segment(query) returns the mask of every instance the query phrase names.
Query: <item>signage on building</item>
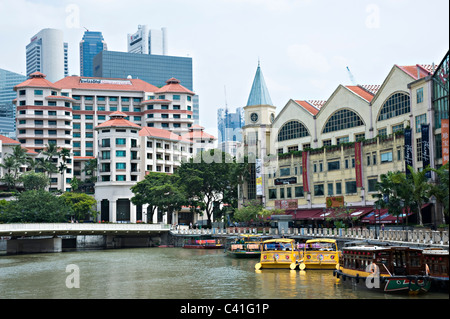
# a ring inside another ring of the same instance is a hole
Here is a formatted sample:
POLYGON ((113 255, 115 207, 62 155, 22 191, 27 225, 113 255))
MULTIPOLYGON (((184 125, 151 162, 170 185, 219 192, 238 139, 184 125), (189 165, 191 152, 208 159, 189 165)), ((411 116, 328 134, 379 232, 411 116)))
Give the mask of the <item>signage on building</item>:
POLYGON ((339 207, 343 207, 344 205, 344 196, 333 196, 331 197, 327 197, 326 200, 326 208, 339 207))
POLYGON ((442 164, 445 165, 449 160, 449 119, 442 119, 441 122, 441 130, 442 150, 442 164))
POLYGON ((405 162, 405 166, 406 174, 410 174, 410 172, 408 168, 408 166, 413 166, 413 158, 412 139, 412 133, 411 129, 406 129, 404 130, 404 134, 405 162))
POLYGON ((123 85, 132 85, 132 82, 128 80, 120 80, 102 79, 85 78, 81 78, 80 81, 80 83, 96 84, 104 84, 123 85))
POLYGON ((296 199, 292 199, 288 200, 275 200, 275 208, 278 209, 297 209, 298 207, 298 200, 296 199))
POLYGON ((278 178, 274 180, 274 184, 277 185, 292 184, 296 184, 297 182, 297 178, 295 177, 291 177, 287 178, 278 178))
MULTIPOLYGON (((430 165, 430 155, 429 134, 429 124, 422 124, 421 128, 422 138, 422 158, 423 168, 425 168, 430 165)), ((426 177, 430 178, 431 176, 431 172, 426 172, 426 177)))
POLYGON ((362 168, 362 143, 360 142, 356 142, 355 145, 355 163, 356 183, 356 187, 363 187, 362 168))
POLYGON ((261 169, 262 171, 261 163, 262 163, 261 159, 256 159, 255 172, 256 170, 256 195, 258 195, 262 196, 263 194, 262 178, 262 174, 261 169))
POLYGON ((308 172, 308 158, 309 152, 302 152, 302 168, 303 186, 304 192, 309 193, 310 191, 309 187, 308 172))

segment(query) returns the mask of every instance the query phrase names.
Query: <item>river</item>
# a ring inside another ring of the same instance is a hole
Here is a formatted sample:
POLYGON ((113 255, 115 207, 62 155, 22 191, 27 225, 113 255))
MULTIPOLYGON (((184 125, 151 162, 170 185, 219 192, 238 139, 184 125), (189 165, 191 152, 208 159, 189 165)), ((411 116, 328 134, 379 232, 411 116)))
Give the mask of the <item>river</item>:
POLYGON ((256 259, 236 259, 226 256, 222 250, 201 250, 177 248, 134 248, 136 249, 96 250, 76 251, 48 254, 0 255, 0 299, 366 299, 391 298, 414 299, 420 298, 435 299, 449 299, 449 294, 429 293, 422 296, 387 295, 351 286, 334 277, 331 271, 309 271, 305 272, 286 270, 254 270, 256 259), (78 281, 73 279, 75 274, 79 274, 78 281))

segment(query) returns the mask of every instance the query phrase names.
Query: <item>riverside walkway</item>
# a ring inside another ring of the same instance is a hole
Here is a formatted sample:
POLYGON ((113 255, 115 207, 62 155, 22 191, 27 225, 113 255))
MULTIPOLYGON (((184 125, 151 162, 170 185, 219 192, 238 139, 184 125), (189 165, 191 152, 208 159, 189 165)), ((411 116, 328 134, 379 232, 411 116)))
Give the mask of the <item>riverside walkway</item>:
POLYGON ((172 230, 171 234, 180 236, 187 235, 209 235, 221 237, 242 234, 258 233, 263 235, 278 236, 307 239, 312 238, 332 238, 343 241, 371 241, 380 244, 387 243, 391 245, 402 245, 432 247, 449 249, 449 237, 448 230, 442 231, 436 231, 424 229, 420 230, 416 229, 412 230, 382 230, 376 229, 354 228, 345 229, 343 228, 289 228, 285 231, 279 231, 278 228, 262 228, 240 227, 232 227, 224 229, 217 228, 207 229, 196 229, 172 230))

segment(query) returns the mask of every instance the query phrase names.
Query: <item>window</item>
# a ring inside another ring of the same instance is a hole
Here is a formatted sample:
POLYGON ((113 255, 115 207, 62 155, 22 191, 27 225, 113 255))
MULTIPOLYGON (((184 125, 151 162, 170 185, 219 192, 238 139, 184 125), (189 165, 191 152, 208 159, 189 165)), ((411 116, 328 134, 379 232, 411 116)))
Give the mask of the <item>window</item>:
POLYGON ((126 157, 126 151, 117 150, 116 153, 116 157, 126 157))
POLYGON ((277 195, 276 189, 269 189, 269 199, 276 199, 276 195, 277 195))
POLYGON ((327 186, 328 195, 333 195, 333 183, 328 183, 327 186))
POLYGON ((359 134, 355 134, 355 141, 357 141, 364 140, 365 138, 365 133, 361 133, 359 134))
POLYGON ((380 113, 378 117, 378 121, 381 121, 389 119, 393 117, 399 116, 410 112, 410 98, 407 94, 403 93, 396 93, 390 97, 383 105, 381 109, 380 113))
POLYGON ((314 185, 314 196, 323 196, 324 194, 324 185, 322 184, 316 184, 318 185, 314 185))
POLYGON ((348 143, 349 141, 349 137, 347 136, 339 138, 336 139, 337 146, 338 145, 345 143, 348 143))
POLYGON ((102 151, 102 159, 110 159, 110 151, 102 151))
POLYGON ((387 128, 383 128, 378 130, 378 135, 381 136, 386 136, 387 134, 387 128))
POLYGON ((280 177, 282 176, 286 176, 290 175, 290 168, 288 167, 286 168, 280 168, 280 177))
POLYGON ((282 141, 299 138, 307 136, 309 136, 308 130, 306 128, 303 124, 297 121, 290 121, 282 126, 278 134, 278 141, 282 141))
POLYGON ((416 134, 421 132, 421 125, 423 124, 427 124, 427 121, 426 114, 422 114, 415 117, 416 134))
POLYGON ((287 198, 292 198, 292 188, 291 187, 287 187, 286 192, 287 190, 287 198))
POLYGON ((376 190, 377 179, 375 178, 373 179, 368 179, 368 192, 375 192, 376 190))
POLYGON ((342 194, 342 191, 341 182, 336 182, 336 195, 338 195, 342 194))
POLYGON ((303 186, 298 186, 296 187, 295 188, 295 197, 304 197, 303 186))
POLYGON ((390 152, 385 152, 380 154, 380 159, 381 163, 392 162, 393 158, 393 154, 392 151, 388 151, 390 152))
POLYGON ((357 193, 356 181, 346 181, 345 184, 346 190, 346 194, 353 194, 357 193))
POLYGON ((43 94, 43 90, 34 90, 34 95, 42 96, 43 94))
POLYGON ((329 140, 325 140, 321 143, 323 143, 323 146, 331 146, 332 144, 332 142, 330 138, 329 140))
POLYGON ((403 131, 403 124, 398 124, 400 125, 394 125, 392 128, 392 133, 398 132, 399 131, 403 131))
POLYGON ((364 125, 362 119, 355 112, 346 109, 342 109, 333 114, 326 124, 323 130, 323 133, 333 132, 350 128, 364 125))
POLYGON ((116 138, 116 145, 125 145, 126 143, 126 139, 124 138, 116 138))
POLYGON ((416 146, 417 160, 418 162, 422 161, 422 138, 418 138, 417 140, 416 138, 416 146))
POLYGON ((180 95, 173 95, 173 100, 178 100, 176 101, 180 100, 180 95))
POLYGON ((418 88, 416 91, 416 95, 417 103, 422 103, 423 101, 423 88, 418 88))
POLYGON ((285 198, 285 196, 284 193, 285 195, 284 189, 285 188, 280 188, 280 197, 281 199, 285 198))
POLYGON ((125 181, 126 180, 126 176, 124 175, 116 175, 116 181, 125 181))
POLYGON ((126 168, 126 163, 116 163, 116 169, 121 170, 125 170, 126 168))
POLYGON ((337 170, 341 169, 340 168, 340 161, 338 160, 336 161, 329 161, 328 164, 328 171, 337 170))
POLYGON ((86 141, 85 144, 86 148, 93 148, 93 142, 89 141, 86 141))

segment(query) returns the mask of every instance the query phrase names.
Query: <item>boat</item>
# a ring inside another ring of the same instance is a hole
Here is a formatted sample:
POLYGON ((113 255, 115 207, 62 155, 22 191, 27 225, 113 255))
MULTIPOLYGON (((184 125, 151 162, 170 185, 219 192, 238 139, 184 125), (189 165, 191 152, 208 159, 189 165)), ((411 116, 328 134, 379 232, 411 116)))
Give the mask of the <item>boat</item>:
POLYGON ((183 248, 190 249, 219 249, 223 247, 222 242, 218 239, 190 239, 183 244, 183 248))
POLYGON ((295 244, 295 240, 293 239, 279 238, 281 239, 274 239, 266 240, 261 243, 261 251, 260 262, 255 265, 256 270, 269 268, 282 269, 296 269, 299 257, 299 253, 296 249, 295 244))
POLYGON ((427 248, 422 251, 424 257, 425 269, 427 274, 430 278, 432 283, 431 287, 431 291, 440 292, 449 292, 449 251, 444 249, 436 248, 427 248))
POLYGON ((334 239, 319 238, 321 239, 311 239, 306 241, 306 243, 302 244, 303 248, 299 265, 300 270, 310 269, 323 270, 334 270, 339 262, 340 251, 338 250, 337 241, 334 239))
POLYGON ((227 255, 232 257, 239 258, 260 258, 261 252, 261 247, 260 245, 264 238, 269 238, 271 237, 255 234, 241 234, 241 235, 231 238, 231 242, 228 246, 226 250, 227 255))
POLYGON ((403 293, 416 294, 428 292, 432 283, 426 272, 422 250, 423 249, 406 247, 365 245, 363 246, 345 247, 342 252, 342 256, 333 274, 344 281, 353 282, 362 287, 386 293, 403 293))

